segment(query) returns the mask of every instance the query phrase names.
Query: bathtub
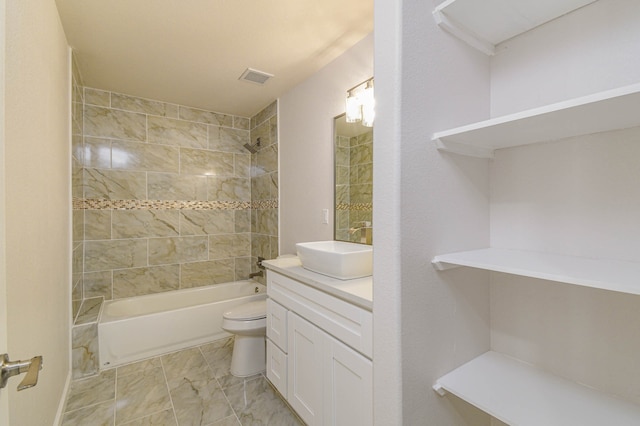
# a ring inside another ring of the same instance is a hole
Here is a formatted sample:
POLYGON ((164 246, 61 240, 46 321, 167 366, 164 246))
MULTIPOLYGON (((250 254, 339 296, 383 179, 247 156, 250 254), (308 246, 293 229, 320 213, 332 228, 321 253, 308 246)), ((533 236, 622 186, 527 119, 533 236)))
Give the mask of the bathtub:
POLYGON ((242 303, 266 298, 266 287, 253 281, 234 282, 134 297, 104 302, 98 325, 99 359, 101 369, 105 369, 216 340, 232 335, 222 329, 223 313, 242 303))

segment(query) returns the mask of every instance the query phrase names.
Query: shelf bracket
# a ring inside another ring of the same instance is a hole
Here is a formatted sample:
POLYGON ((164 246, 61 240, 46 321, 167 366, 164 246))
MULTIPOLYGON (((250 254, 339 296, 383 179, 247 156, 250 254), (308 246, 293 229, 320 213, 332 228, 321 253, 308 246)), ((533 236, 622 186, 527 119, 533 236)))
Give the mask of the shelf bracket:
POLYGON ((432 260, 431 262, 434 268, 439 271, 443 271, 460 267, 460 265, 453 264, 441 261, 439 258, 439 256, 435 256, 432 260))
MULTIPOLYGON (((495 46, 488 42, 479 38, 468 31, 463 27, 447 17, 438 6, 433 12, 433 15, 437 25, 447 32, 476 49, 488 55, 493 56, 495 53, 495 46)), ((446 5, 446 2, 439 6, 446 5)))
POLYGON ((446 389, 444 389, 440 383, 436 382, 437 383, 433 385, 432 388, 439 396, 444 397, 447 393, 446 389))
POLYGON ((435 143, 438 150, 452 153, 462 155, 480 158, 493 159, 494 153, 492 149, 489 149, 463 144, 456 142, 446 141, 439 138, 432 139, 435 143))

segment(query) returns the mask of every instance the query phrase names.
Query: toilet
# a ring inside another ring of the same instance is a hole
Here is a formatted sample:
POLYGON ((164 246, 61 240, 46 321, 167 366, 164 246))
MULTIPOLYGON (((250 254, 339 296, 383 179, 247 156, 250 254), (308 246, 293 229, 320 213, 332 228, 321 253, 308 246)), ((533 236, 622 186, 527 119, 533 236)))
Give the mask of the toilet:
POLYGON ((245 377, 257 374, 266 370, 265 344, 266 324, 266 298, 258 301, 254 301, 239 305, 228 311, 223 314, 223 320, 222 329, 235 335, 235 339, 230 370, 231 374, 237 377, 245 377))

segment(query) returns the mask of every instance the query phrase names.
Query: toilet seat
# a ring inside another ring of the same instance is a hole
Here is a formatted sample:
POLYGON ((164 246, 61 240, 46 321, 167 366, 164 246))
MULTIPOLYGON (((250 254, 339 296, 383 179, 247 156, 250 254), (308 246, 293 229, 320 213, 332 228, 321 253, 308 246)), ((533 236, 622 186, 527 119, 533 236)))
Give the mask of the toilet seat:
POLYGON ((238 306, 224 313, 222 318, 229 320, 243 321, 252 320, 256 320, 266 318, 266 299, 249 302, 238 306))

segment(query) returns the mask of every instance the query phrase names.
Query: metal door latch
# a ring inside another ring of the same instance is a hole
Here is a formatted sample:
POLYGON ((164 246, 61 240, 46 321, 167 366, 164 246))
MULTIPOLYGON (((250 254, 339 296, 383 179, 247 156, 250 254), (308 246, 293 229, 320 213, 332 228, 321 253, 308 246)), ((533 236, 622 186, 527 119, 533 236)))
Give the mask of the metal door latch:
POLYGON ((43 361, 42 356, 38 356, 26 361, 10 361, 8 354, 1 354, 0 359, 1 376, 0 383, 0 388, 4 388, 6 385, 9 378, 18 374, 27 373, 25 377, 16 389, 19 391, 35 386, 37 383, 39 371, 42 369, 43 361))

